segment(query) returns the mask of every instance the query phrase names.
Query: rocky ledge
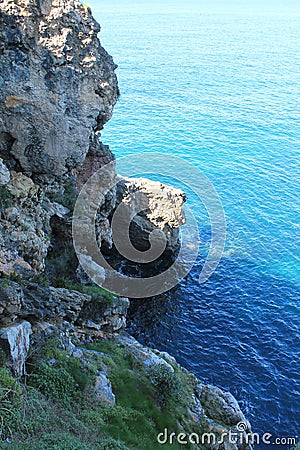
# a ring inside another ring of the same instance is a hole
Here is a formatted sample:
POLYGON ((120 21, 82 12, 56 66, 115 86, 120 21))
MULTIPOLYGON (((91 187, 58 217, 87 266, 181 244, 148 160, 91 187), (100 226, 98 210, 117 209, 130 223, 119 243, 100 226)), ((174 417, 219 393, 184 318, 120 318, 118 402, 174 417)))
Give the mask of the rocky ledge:
MULTIPOLYGON (((186 197, 182 191, 145 179, 117 178, 115 158, 108 147, 101 142, 101 129, 110 118, 119 94, 114 61, 101 45, 98 38, 100 27, 93 18, 89 7, 76 0, 3 0, 0 6, 0 235, 0 343, 2 347, 0 377, 1 402, 5 403, 1 413, 2 428, 0 438, 7 448, 16 448, 21 443, 41 439, 34 448, 52 448, 48 437, 37 437, 34 432, 39 426, 34 412, 39 401, 43 412, 54 403, 56 408, 74 404, 76 395, 81 396, 81 409, 87 408, 82 398, 89 398, 96 402, 93 419, 104 429, 108 417, 118 417, 119 423, 129 421, 133 430, 137 423, 147 419, 145 427, 156 431, 155 417, 174 416, 170 423, 179 431, 215 432, 219 436, 222 430, 234 430, 240 421, 246 424, 245 431, 251 430, 232 395, 210 386, 205 386, 181 368, 172 357, 143 347, 127 335, 115 336, 126 326, 126 312, 130 301, 94 285, 80 267, 72 243, 72 215, 78 194, 90 177, 100 169, 107 167, 105 181, 109 187, 97 208, 96 225, 97 244, 107 257, 117 260, 112 228, 115 215, 121 211, 130 218, 129 239, 137 251, 144 252, 149 249, 152 232, 159 236, 165 248, 158 262, 169 265, 179 248, 179 228, 185 221, 182 207, 186 197), (141 390, 148 409, 124 393, 125 381, 141 390), (165 388, 170 389, 173 401, 169 404, 163 393, 165 388), (88 348, 95 345, 104 346, 105 353, 88 348), (10 423, 10 405, 16 422, 10 423), (175 407, 178 391, 183 396, 175 407), (27 381, 34 391, 26 391, 27 381), (125 402, 122 410, 117 401, 125 402), (166 404, 174 411, 167 413, 166 404), (34 422, 29 425, 28 413, 34 422), (24 420, 16 420, 19 413, 24 420), (22 434, 23 424, 27 431, 22 434)), ((79 437, 73 433, 65 442, 62 436, 58 437, 60 448, 128 448, 120 441, 86 444, 86 427, 79 437)), ((250 448, 245 443, 231 444, 228 440, 221 445, 210 444, 203 448, 250 448)), ((129 444, 140 438, 138 434, 124 441, 132 448, 141 448, 136 444, 129 444)), ((51 425, 45 420, 50 434, 60 421, 53 421, 51 425)), ((77 428, 79 416, 68 424, 70 430, 77 428)), ((60 409, 58 414, 70 416, 66 412, 60 409)), ((44 436, 46 430, 40 430, 38 436, 44 436)))

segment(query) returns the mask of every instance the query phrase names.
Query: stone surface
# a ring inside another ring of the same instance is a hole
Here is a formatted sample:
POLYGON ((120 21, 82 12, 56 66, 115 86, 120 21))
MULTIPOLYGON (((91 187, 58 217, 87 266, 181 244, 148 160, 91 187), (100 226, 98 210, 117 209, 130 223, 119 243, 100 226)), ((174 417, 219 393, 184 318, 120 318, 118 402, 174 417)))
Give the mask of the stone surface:
POLYGON ((117 80, 114 71, 116 67, 112 59, 101 46, 97 36, 100 30, 89 9, 76 0, 33 0, 29 1, 5 0, 1 2, 0 35, 1 64, 0 75, 0 94, 3 101, 0 106, 0 156, 9 161, 11 168, 21 168, 24 173, 39 181, 59 177, 83 163, 90 146, 90 140, 110 118, 118 96, 117 80))
POLYGON ((33 273, 44 269, 45 260, 50 243, 48 238, 50 233, 50 213, 46 211, 42 204, 43 192, 30 178, 21 173, 11 171, 9 183, 4 187, 5 191, 0 199, 2 205, 2 209, 0 213, 0 272, 9 274, 13 272, 32 275, 33 273))
POLYGON ((10 281, 3 279, 5 280, 0 280, 0 325, 6 325, 15 322, 20 314, 21 309, 24 297, 23 290, 20 285, 12 281, 10 281))
POLYGON ((114 296, 109 300, 104 296, 99 295, 99 296, 86 303, 82 309, 78 321, 82 327, 104 332, 109 333, 117 332, 126 327, 126 318, 127 310, 130 304, 128 298, 114 296))
POLYGON ((110 381, 105 373, 105 372, 100 371, 102 372, 99 372, 96 378, 95 387, 95 397, 98 402, 106 404, 108 406, 113 407, 115 404, 115 395, 113 394, 111 382, 110 381))
POLYGON ((212 434, 215 439, 215 443, 204 447, 216 450, 252 450, 251 444, 247 443, 246 433, 251 433, 251 427, 241 410, 236 399, 229 392, 225 392, 215 386, 205 385, 198 380, 194 375, 181 368, 173 357, 167 353, 156 350, 150 349, 142 345, 135 339, 126 333, 122 333, 116 337, 116 341, 125 346, 128 351, 136 358, 144 364, 146 371, 154 365, 160 364, 164 364, 172 371, 179 368, 187 373, 193 382, 194 388, 194 392, 191 399, 191 403, 188 408, 188 413, 197 426, 199 437, 205 433, 212 434), (231 441, 229 432, 235 433, 240 433, 232 436, 239 436, 237 442, 231 441), (239 429, 238 424, 243 427, 239 429), (240 434, 242 434, 242 438, 240 440, 240 434))
POLYGON ((10 173, 5 164, 4 164, 2 159, 0 157, 0 187, 6 185, 10 180, 10 173))
POLYGON ((165 353, 166 352, 162 353, 157 350, 154 350, 143 346, 135 339, 131 336, 125 333, 122 333, 116 337, 117 342, 118 342, 126 346, 126 347, 133 355, 136 358, 143 363, 146 369, 156 365, 163 365, 172 372, 174 372, 173 366, 164 358, 165 353))
MULTIPOLYGON (((139 251, 144 251, 149 249, 149 234, 155 230, 159 230, 163 232, 163 236, 166 240, 166 248, 174 252, 179 248, 179 227, 185 223, 185 217, 182 208, 186 198, 185 194, 181 190, 165 185, 161 183, 142 178, 125 178, 119 176, 117 188, 117 204, 123 203, 128 206, 134 218, 133 218, 130 230, 130 237, 133 244, 139 251)), ((158 233, 155 239, 159 239, 158 233)))
POLYGON ((55 320, 59 322, 66 320, 71 323, 75 321, 78 317, 84 304, 91 301, 91 296, 79 292, 61 288, 47 287, 41 286, 35 283, 26 283, 22 286, 10 280, 0 280, 0 324, 6 324, 14 322, 18 318, 25 318, 35 322, 38 321, 55 320))
POLYGON ((91 301, 91 297, 88 295, 62 288, 47 287, 43 287, 35 283, 28 283, 24 290, 24 299, 21 313, 25 316, 31 316, 39 320, 54 319, 60 320, 64 319, 70 322, 74 322, 78 317, 85 302, 91 301))
POLYGON ((225 392, 215 386, 209 385, 204 385, 198 384, 197 389, 196 387, 197 396, 199 399, 205 410, 206 415, 215 421, 224 424, 231 426, 235 425, 240 422, 244 422, 247 426, 247 430, 250 431, 250 424, 246 419, 239 406, 236 400, 230 392, 225 392))
POLYGON ((20 323, 16 324, 9 327, 0 329, 0 345, 9 356, 11 360, 11 365, 13 373, 17 376, 23 376, 25 368, 25 363, 27 356, 29 348, 30 342, 30 335, 32 332, 31 324, 25 320, 20 323))

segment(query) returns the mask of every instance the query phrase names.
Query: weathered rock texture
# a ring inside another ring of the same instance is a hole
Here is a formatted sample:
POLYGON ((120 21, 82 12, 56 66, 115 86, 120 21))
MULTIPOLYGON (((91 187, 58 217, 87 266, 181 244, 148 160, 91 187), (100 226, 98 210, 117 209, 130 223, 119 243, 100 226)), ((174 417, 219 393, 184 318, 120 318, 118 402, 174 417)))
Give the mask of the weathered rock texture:
POLYGON ((118 331, 126 326, 126 314, 129 306, 129 302, 127 298, 116 297, 112 295, 108 299, 104 296, 100 294, 93 296, 73 290, 63 288, 47 287, 42 286, 36 283, 25 282, 21 285, 13 281, 0 279, 0 326, 6 326, 13 325, 17 319, 26 319, 34 323, 38 322, 51 321, 56 324, 66 321, 70 324, 76 323, 84 328, 101 331, 109 332, 109 333, 118 331))
POLYGON ((111 118, 113 108, 118 96, 117 80, 114 71, 116 67, 112 59, 101 46, 97 37, 100 27, 93 18, 89 9, 76 0, 5 0, 1 2, 0 35, 1 70, 0 75, 1 116, 0 129, 0 156, 9 161, 10 168, 19 170, 39 181, 59 177, 83 163, 95 133, 103 128, 104 123, 111 118))
POLYGON ((6 328, 2 328, 0 331, 0 341, 1 347, 5 350, 9 357, 11 361, 11 365, 13 373, 17 376, 23 375, 25 371, 25 363, 30 343, 30 336, 32 332, 31 325, 28 321, 22 321, 22 322, 6 328))
POLYGON ((110 381, 105 373, 106 372, 99 372, 96 378, 95 387, 95 397, 98 402, 106 404, 106 405, 111 407, 115 405, 115 395, 113 394, 111 382, 110 381))
POLYGON ((32 179, 19 172, 10 171, 9 182, 4 186, 0 192, 0 272, 8 274, 13 272, 25 274, 26 273, 32 274, 44 270, 44 263, 50 242, 49 243, 50 225, 50 214, 42 203, 43 193, 41 188, 34 183, 32 179))
POLYGON ((130 238, 136 248, 141 251, 149 250, 149 235, 155 230, 161 230, 166 239, 166 249, 173 253, 178 249, 179 245, 178 235, 179 229, 185 222, 185 217, 182 208, 185 201, 186 197, 183 191, 160 183, 143 178, 126 178, 118 176, 117 189, 117 206, 121 203, 125 204, 131 210, 134 217, 130 226, 130 238))

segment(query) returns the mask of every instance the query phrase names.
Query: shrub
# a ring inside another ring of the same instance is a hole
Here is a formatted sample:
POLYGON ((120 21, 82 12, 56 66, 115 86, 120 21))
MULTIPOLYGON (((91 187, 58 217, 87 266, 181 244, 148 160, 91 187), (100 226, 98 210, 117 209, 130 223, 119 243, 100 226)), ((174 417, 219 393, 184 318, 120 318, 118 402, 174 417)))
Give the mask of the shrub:
POLYGON ((8 370, 4 368, 0 368, 0 392, 1 396, 0 401, 3 401, 4 398, 21 395, 21 390, 20 386, 16 380, 12 377, 8 370))
POLYGON ((48 197, 50 201, 58 203, 62 205, 71 210, 72 210, 76 201, 77 196, 76 185, 74 180, 72 179, 67 179, 64 184, 64 185, 59 188, 61 189, 55 192, 48 192, 48 197))
POLYGON ((56 401, 68 405, 73 397, 76 390, 76 385, 74 379, 65 369, 60 367, 56 368, 51 366, 44 362, 36 373, 31 376, 31 383, 41 391, 45 395, 49 398, 51 398, 56 401))
POLYGON ((171 369, 164 364, 155 364, 151 366, 149 372, 150 378, 156 389, 157 395, 157 399, 160 406, 163 407, 171 400, 178 400, 183 389, 182 384, 175 372, 171 371, 171 369))
POLYGON ((114 438, 109 438, 101 442, 101 449, 106 450, 129 450, 121 441, 113 439, 114 438))

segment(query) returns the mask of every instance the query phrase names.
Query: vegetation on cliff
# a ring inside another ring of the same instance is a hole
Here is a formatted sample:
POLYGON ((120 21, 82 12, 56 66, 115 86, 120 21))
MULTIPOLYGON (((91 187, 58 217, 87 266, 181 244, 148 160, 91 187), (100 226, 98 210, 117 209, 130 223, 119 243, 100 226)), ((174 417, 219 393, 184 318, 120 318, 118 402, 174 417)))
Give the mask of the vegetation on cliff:
MULTIPOLYGON (((102 340, 89 346, 90 352, 85 353, 86 360, 84 365, 76 358, 68 356, 66 352, 57 349, 57 341, 53 337, 47 344, 31 355, 27 365, 28 373, 20 382, 15 380, 4 367, 0 371, 0 384, 1 402, 0 406, 1 424, 1 434, 0 449, 26 450, 44 449, 67 450, 142 449, 150 449, 161 448, 157 441, 157 436, 165 427, 177 433, 183 430, 195 431, 195 425, 187 412, 195 381, 194 377, 185 373, 177 368, 174 374, 166 376, 165 371, 158 366, 148 373, 140 362, 123 346, 114 341, 102 340), (113 407, 101 404, 95 399, 94 390, 96 374, 98 369, 106 370, 110 377, 117 401, 113 407), (153 382, 152 375, 154 374, 157 382, 153 382)), ((175 444, 164 448, 181 448, 175 444)))

